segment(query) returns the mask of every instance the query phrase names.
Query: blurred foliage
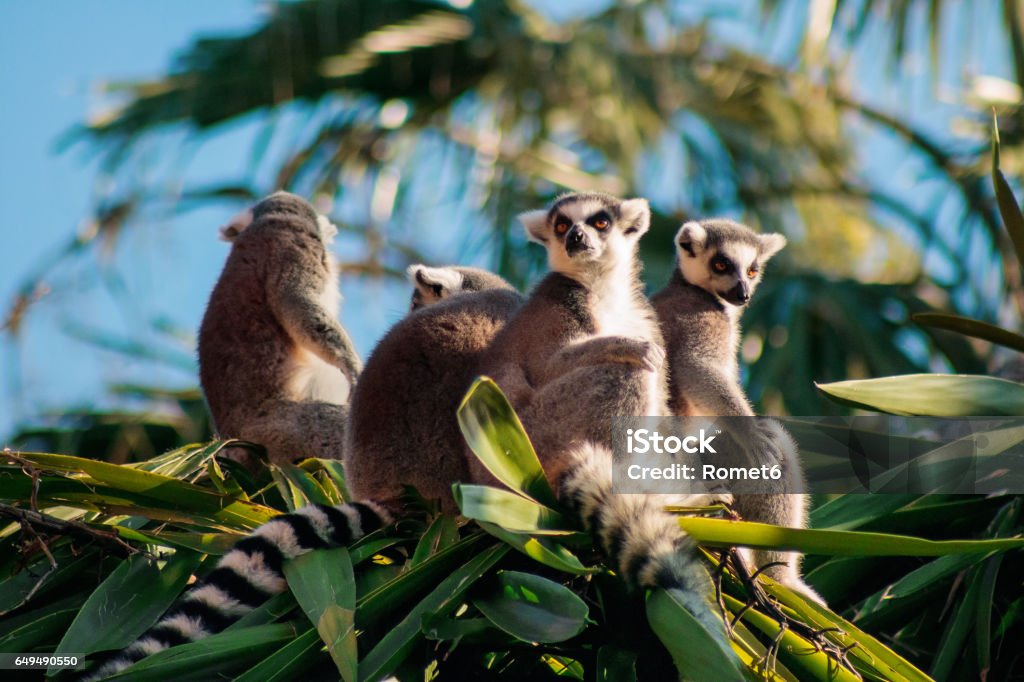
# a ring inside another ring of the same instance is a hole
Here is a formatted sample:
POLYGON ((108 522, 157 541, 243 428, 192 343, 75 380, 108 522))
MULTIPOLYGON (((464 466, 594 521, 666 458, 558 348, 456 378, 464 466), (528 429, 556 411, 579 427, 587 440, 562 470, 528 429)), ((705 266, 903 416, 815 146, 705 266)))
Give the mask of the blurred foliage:
MULTIPOLYGON (((925 35, 933 81, 945 62, 968 59, 987 46, 941 37, 942 27, 954 21, 966 33, 998 12, 1015 65, 1021 62, 1020 14, 1009 0, 987 8, 968 4, 817 0, 808 4, 768 0, 737 30, 736 11, 667 0, 621 3, 557 24, 523 0, 487 0, 448 4, 423 0, 303 0, 272 4, 260 25, 244 35, 203 36, 181 52, 162 78, 106 85, 113 106, 64 136, 103 158, 104 188, 94 217, 64 253, 27 276, 6 320, 15 333, 61 259, 112 243, 127 229, 138 229, 143 209, 169 201, 178 211, 212 202, 244 203, 281 186, 312 198, 343 227, 345 271, 359 277, 397 277, 409 261, 470 261, 489 265, 518 284, 530 282, 542 266, 540 250, 527 248, 513 215, 570 188, 651 196, 657 216, 641 247, 650 288, 660 287, 672 266, 671 235, 684 219, 724 213, 790 236, 791 247, 776 261, 747 318, 754 339, 746 346, 751 391, 762 409, 812 415, 835 409, 808 388, 809 380, 829 381, 878 373, 934 370, 979 371, 992 360, 991 346, 903 324, 909 315, 934 309, 1013 325, 1021 313, 992 299, 993 280, 980 272, 1010 250, 990 191, 979 133, 993 104, 1004 127, 1004 156, 1011 171, 1020 166, 1020 103, 993 79, 968 82, 959 114, 943 137, 913 122, 910 112, 881 109, 868 98, 872 85, 849 86, 850 56, 865 40, 885 41, 892 83, 913 82, 904 65, 925 35), (256 130, 243 176, 201 186, 152 160, 161 140, 197 149, 239 125, 256 130), (899 140, 920 184, 944 189, 929 206, 860 169, 858 144, 880 136, 899 140), (741 34, 760 18, 757 32, 776 36, 772 58, 747 48, 741 34), (779 380, 800 376, 802 387, 779 380)), ((998 286, 1019 306, 1024 300, 1020 272, 1004 270, 998 286)))

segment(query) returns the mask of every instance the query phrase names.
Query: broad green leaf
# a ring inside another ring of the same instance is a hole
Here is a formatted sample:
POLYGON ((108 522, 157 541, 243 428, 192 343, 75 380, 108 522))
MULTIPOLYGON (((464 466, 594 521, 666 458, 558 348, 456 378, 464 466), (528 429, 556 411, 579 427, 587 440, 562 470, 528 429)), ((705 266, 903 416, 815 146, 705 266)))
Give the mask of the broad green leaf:
POLYGON ((18 615, 0 620, 0 652, 32 652, 38 645, 51 641, 59 641, 60 634, 65 632, 86 599, 87 595, 84 590, 71 596, 18 615))
POLYGON ((479 521, 485 521, 509 530, 520 532, 543 533, 552 532, 559 534, 570 532, 573 524, 564 516, 558 512, 534 501, 508 491, 487 486, 454 483, 452 487, 455 500, 463 515, 479 521))
POLYGON ((421 563, 406 570, 396 577, 368 593, 360 596, 357 601, 357 625, 361 628, 368 628, 391 614, 409 599, 434 587, 439 579, 450 574, 475 554, 485 550, 489 539, 486 534, 480 533, 467 536, 457 543, 437 552, 421 563))
POLYGON ((894 414, 945 417, 992 416, 1024 416, 1024 384, 987 376, 969 375, 913 374, 863 380, 843 381, 816 386, 838 403, 894 414))
POLYGON ((248 664, 260 658, 265 652, 292 642, 299 632, 293 623, 263 625, 237 630, 228 630, 194 642, 170 648, 145 658, 122 672, 107 679, 128 682, 159 682, 191 680, 208 680, 219 677, 220 672, 248 664))
POLYGON ((298 679, 319 662, 319 653, 324 646, 316 629, 311 628, 299 636, 235 678, 233 682, 288 682, 298 679))
POLYGON ((65 542, 50 548, 58 567, 52 570, 48 557, 41 556, 21 570, 0 582, 0 616, 24 605, 29 594, 33 593, 33 602, 53 590, 82 575, 87 568, 97 566, 98 551, 85 551, 77 557, 72 550, 70 543, 65 542))
POLYGON ((498 386, 488 377, 480 377, 471 386, 458 410, 458 421, 462 432, 471 450, 491 473, 514 492, 521 493, 550 507, 558 507, 557 502, 534 450, 515 412, 498 386))
POLYGON ((243 616, 237 621, 228 626, 225 631, 235 631, 240 632, 252 627, 270 624, 284 617, 297 608, 298 604, 292 592, 288 591, 273 596, 262 604, 243 616))
POLYGON ((978 540, 950 540, 936 541, 907 536, 880 533, 787 528, 757 523, 693 517, 678 517, 679 526, 699 543, 711 546, 741 546, 799 551, 804 553, 855 556, 939 556, 948 554, 1004 551, 1024 547, 1024 538, 1009 538, 978 540))
POLYGON ((970 554, 955 554, 939 557, 908 573, 885 589, 883 599, 888 600, 903 599, 940 584, 942 580, 985 560, 987 555, 974 553, 970 554))
POLYGON ((588 568, 582 564, 578 558, 555 538, 543 536, 532 536, 511 532, 489 523, 478 521, 477 523, 488 533, 496 537, 537 561, 548 566, 566 572, 580 575, 595 572, 600 569, 588 568))
POLYGON ((350 557, 353 565, 357 565, 371 558, 379 553, 383 550, 401 543, 403 539, 395 537, 386 537, 379 539, 366 541, 369 536, 365 536, 359 540, 356 544, 349 548, 350 557))
POLYGON ((997 120, 993 113, 993 135, 992 180, 1000 213, 1015 249, 1019 267, 1024 267, 1024 217, 1009 185, 1000 169, 1000 141, 997 120))
POLYGON ((180 549, 160 568, 152 559, 142 554, 136 554, 123 561, 92 593, 59 643, 55 653, 89 653, 121 648, 131 643, 160 617, 182 592, 187 582, 201 562, 202 554, 180 549))
POLYGON ((983 572, 976 568, 970 572, 967 581, 967 590, 962 599, 960 599, 936 649, 936 655, 931 664, 930 673, 936 680, 947 680, 951 678, 951 671, 963 654, 963 649, 975 626, 975 614, 981 593, 983 572))
POLYGON ((866 493, 862 494, 847 494, 839 496, 815 508, 811 513, 811 526, 815 528, 825 528, 835 530, 850 530, 887 515, 917 500, 921 496, 914 494, 895 494, 873 495, 866 493))
POLYGON ((495 627, 488 619, 483 617, 465 618, 455 618, 434 615, 424 617, 421 623, 421 631, 427 639, 457 643, 464 641, 473 642, 485 642, 492 646, 502 645, 503 640, 510 644, 516 640, 495 627))
POLYGON ((208 477, 220 493, 242 500, 249 501, 249 498, 247 494, 235 478, 226 475, 216 457, 211 457, 207 460, 206 471, 208 477))
POLYGON ((357 670, 357 651, 354 618, 356 594, 353 566, 347 548, 337 548, 310 552, 286 563, 284 567, 285 576, 291 591, 324 642, 344 682, 355 682, 357 670))
POLYGON ((288 502, 290 511, 312 504, 333 504, 330 496, 323 489, 313 476, 301 468, 292 464, 270 465, 269 469, 283 498, 288 502))
POLYGON ((913 321, 926 326, 953 331, 968 336, 976 338, 1019 351, 1024 353, 1024 336, 991 324, 957 315, 941 313, 915 313, 910 317, 913 321))
POLYGON ((647 618, 652 628, 671 655, 681 678, 695 680, 738 680, 742 677, 739 659, 731 647, 718 636, 709 632, 683 605, 677 591, 657 589, 648 594, 646 605, 647 618))
POLYGON ((247 529, 254 529, 277 515, 277 511, 254 503, 233 499, 178 479, 108 463, 76 457, 38 453, 19 453, 19 456, 29 461, 41 469, 76 474, 84 474, 88 479, 117 489, 140 494, 150 499, 167 504, 170 509, 181 509, 193 514, 203 514, 226 524, 247 529))
POLYGON ((215 440, 207 444, 190 444, 144 461, 123 465, 128 467, 178 479, 183 479, 191 476, 206 467, 224 447, 230 445, 233 441, 219 441, 215 440))
POLYGON ((454 518, 446 514, 442 514, 435 519, 421 537, 410 560, 409 565, 413 567, 438 551, 453 544, 458 541, 460 537, 457 525, 454 518))
POLYGON ((121 526, 112 526, 119 536, 125 539, 168 547, 192 549, 198 552, 220 556, 226 554, 245 535, 229 533, 193 533, 173 531, 143 532, 121 526))
POLYGON ((323 471, 328 475, 340 493, 341 497, 340 502, 349 502, 353 500, 348 490, 342 462, 338 460, 317 460, 321 466, 323 471))
POLYGON ((497 627, 519 639, 527 642, 556 643, 574 637, 585 628, 589 611, 587 605, 572 591, 560 584, 539 576, 515 571, 500 571, 497 575, 497 585, 494 593, 476 598, 472 603, 479 611, 497 627))
POLYGON ((470 587, 493 567, 509 551, 505 545, 495 545, 481 552, 460 568, 453 572, 422 600, 368 652, 359 665, 359 679, 373 682, 388 676, 406 657, 421 634, 421 624, 424 616, 443 614, 457 607, 470 587))
POLYGON ((565 656, 560 656, 549 654, 544 654, 539 658, 557 677, 566 679, 583 681, 585 673, 583 666, 578 660, 565 656))

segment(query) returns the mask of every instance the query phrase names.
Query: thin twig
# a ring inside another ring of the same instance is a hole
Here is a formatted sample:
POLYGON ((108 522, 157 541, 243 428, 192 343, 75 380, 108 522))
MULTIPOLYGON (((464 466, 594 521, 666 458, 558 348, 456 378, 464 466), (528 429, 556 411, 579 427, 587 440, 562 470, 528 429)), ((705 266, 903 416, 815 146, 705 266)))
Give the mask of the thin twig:
POLYGON ((42 531, 46 533, 81 538, 98 543, 113 553, 122 556, 130 556, 140 551, 121 539, 116 532, 101 530, 80 522, 61 520, 37 511, 24 509, 0 503, 0 516, 19 522, 22 528, 38 539, 52 563, 53 559, 46 548, 45 544, 39 536, 37 531, 42 531))

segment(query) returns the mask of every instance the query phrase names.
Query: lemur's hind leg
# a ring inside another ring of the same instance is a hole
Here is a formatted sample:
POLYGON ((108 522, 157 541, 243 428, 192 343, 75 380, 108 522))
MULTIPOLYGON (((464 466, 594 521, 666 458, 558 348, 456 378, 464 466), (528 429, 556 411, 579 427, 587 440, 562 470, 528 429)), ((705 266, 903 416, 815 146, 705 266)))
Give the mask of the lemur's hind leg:
MULTIPOLYGON (((331 403, 308 401, 270 400, 261 405, 239 434, 239 438, 261 445, 266 449, 267 459, 274 464, 294 461, 309 457, 328 459, 341 459, 344 441, 348 407, 331 403)), ((250 466, 252 454, 239 455, 240 448, 233 448, 227 456, 250 466)))
MULTIPOLYGON (((769 479, 761 481, 765 486, 764 494, 739 494, 734 496, 733 507, 744 520, 792 528, 807 528, 808 496, 804 494, 805 482, 796 444, 786 430, 775 420, 759 418, 756 426, 759 436, 751 446, 757 449, 754 460, 769 465, 778 464, 784 476, 776 481, 769 479)), ((820 603, 824 603, 822 599, 801 577, 800 564, 802 557, 801 553, 761 549, 745 551, 741 554, 752 563, 755 570, 767 566, 763 574, 820 603)))

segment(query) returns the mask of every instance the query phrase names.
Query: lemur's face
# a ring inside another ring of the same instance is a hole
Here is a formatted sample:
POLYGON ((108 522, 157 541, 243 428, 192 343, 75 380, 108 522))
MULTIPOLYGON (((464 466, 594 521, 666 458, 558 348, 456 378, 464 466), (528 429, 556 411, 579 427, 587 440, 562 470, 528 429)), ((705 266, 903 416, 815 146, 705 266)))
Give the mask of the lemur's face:
POLYGON ((600 266, 612 265, 632 258, 639 238, 649 229, 650 212, 646 199, 621 200, 604 194, 569 194, 558 199, 548 211, 533 211, 519 215, 530 239, 547 247, 549 264, 552 270, 571 276, 582 276, 600 266))
POLYGON ((680 228, 675 240, 681 274, 688 283, 698 286, 714 294, 731 305, 743 306, 748 303, 761 280, 764 266, 771 257, 785 246, 787 240, 780 234, 759 234, 741 224, 726 220, 688 221, 680 228))

